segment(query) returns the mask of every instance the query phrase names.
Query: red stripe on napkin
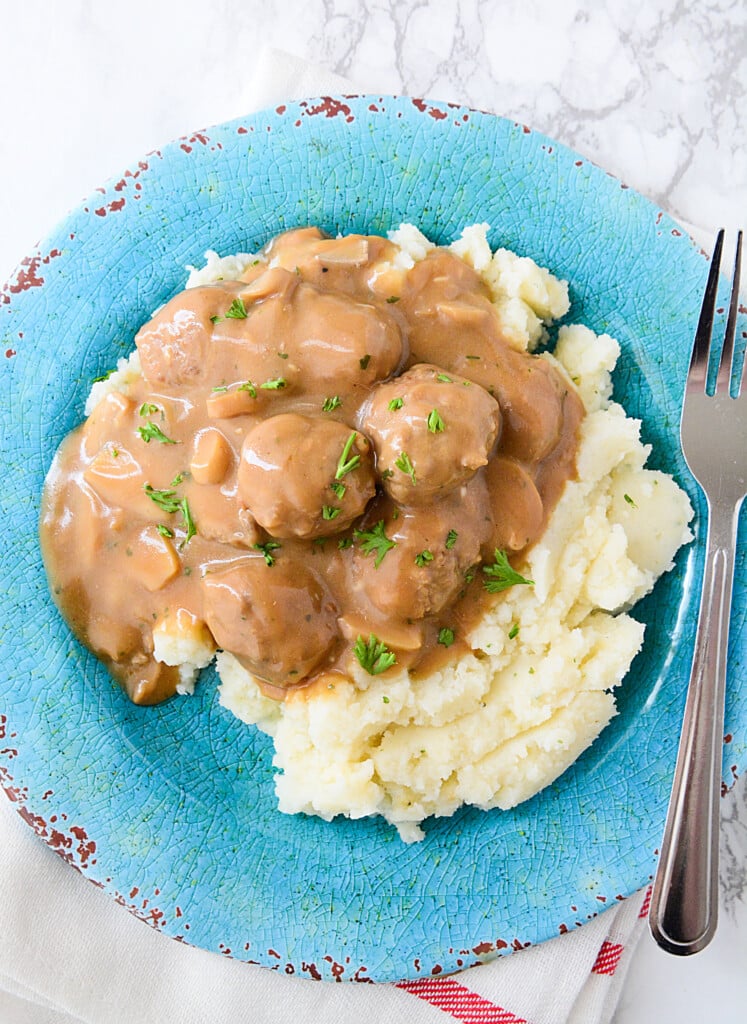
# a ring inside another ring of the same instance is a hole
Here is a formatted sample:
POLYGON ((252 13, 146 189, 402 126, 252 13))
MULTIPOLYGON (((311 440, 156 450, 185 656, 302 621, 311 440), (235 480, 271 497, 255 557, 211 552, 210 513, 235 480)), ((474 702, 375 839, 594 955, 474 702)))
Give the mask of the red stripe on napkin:
POLYGON ((527 1024, 526 1018, 521 1018, 489 1001, 451 978, 422 978, 411 981, 402 981, 397 986, 451 1015, 464 1024, 527 1024))
POLYGON ((619 944, 615 944, 605 940, 602 944, 594 964, 591 969, 592 973, 610 975, 614 974, 625 946, 619 944))
POLYGON ((638 915, 639 919, 645 918, 648 915, 652 893, 652 886, 649 886, 645 894, 641 908, 638 915))

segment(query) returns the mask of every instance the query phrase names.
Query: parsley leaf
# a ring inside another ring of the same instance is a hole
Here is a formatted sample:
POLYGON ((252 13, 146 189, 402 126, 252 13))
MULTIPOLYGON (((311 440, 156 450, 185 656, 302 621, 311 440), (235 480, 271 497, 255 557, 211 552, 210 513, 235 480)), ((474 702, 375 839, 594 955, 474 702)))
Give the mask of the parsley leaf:
POLYGON ((361 541, 361 549, 365 555, 376 554, 375 568, 378 568, 388 551, 396 547, 396 542, 386 536, 384 520, 380 520, 370 531, 354 530, 354 536, 361 541))
POLYGON ((437 382, 452 383, 453 379, 444 373, 439 373, 436 377, 437 382))
POLYGON ((187 500, 185 497, 181 502, 179 508, 183 519, 186 532, 185 537, 179 546, 181 550, 195 534, 196 535, 196 529, 187 500))
POLYGON ((427 422, 428 431, 434 433, 443 432, 445 428, 444 422, 437 409, 434 408, 429 414, 427 422))
POLYGON ((277 542, 273 541, 269 541, 263 544, 257 544, 253 545, 253 549, 260 551, 263 555, 266 564, 270 567, 275 564, 275 559, 271 552, 280 548, 282 546, 277 542))
POLYGON ((361 369, 365 370, 368 366, 371 358, 371 354, 367 354, 359 360, 359 364, 361 369))
POLYGON ((160 490, 154 489, 149 483, 145 483, 143 488, 145 492, 160 509, 170 514, 176 513, 180 510, 181 504, 180 500, 176 497, 176 492, 172 490, 160 490))
POLYGON ((240 297, 236 297, 233 301, 227 312, 222 316, 217 314, 210 317, 210 321, 214 324, 220 323, 227 319, 245 319, 248 314, 243 301, 240 297))
POLYGON ((484 588, 490 593, 496 593, 501 592, 517 584, 534 585, 534 581, 528 579, 522 576, 513 569, 509 563, 507 553, 496 548, 494 552, 495 561, 492 566, 482 566, 482 571, 488 578, 483 581, 484 588))
POLYGON ((404 401, 402 397, 396 397, 389 401, 388 406, 388 411, 395 411, 403 407, 404 401))
POLYGON ((453 630, 447 627, 444 627, 439 630, 438 639, 438 643, 446 647, 450 646, 454 643, 455 635, 453 630))
POLYGON ((415 556, 415 564, 419 567, 423 567, 433 560, 434 557, 431 551, 426 549, 415 556))
POLYGON ((350 452, 357 436, 357 432, 353 431, 348 438, 343 448, 342 454, 339 459, 335 475, 335 480, 339 480, 348 473, 357 468, 360 464, 360 455, 356 454, 349 458, 350 452))
POLYGON ((247 312, 243 301, 240 297, 236 297, 233 301, 225 315, 226 319, 245 319, 247 316, 247 312))
POLYGON ((338 395, 325 398, 322 407, 322 411, 326 412, 330 412, 341 406, 342 401, 338 395))
POLYGON ((339 508, 327 505, 322 506, 322 516, 324 520, 333 520, 340 514, 341 510, 339 508))
POLYGON ((414 486, 416 483, 415 469, 407 453, 402 451, 399 456, 395 461, 395 466, 403 472, 410 476, 412 482, 414 486))
POLYGON ((164 444, 178 444, 179 442, 170 438, 165 435, 158 425, 149 420, 145 426, 141 426, 137 428, 141 438, 147 443, 154 439, 164 444))
POLYGON ((252 381, 248 380, 238 386, 237 390, 240 392, 245 391, 253 398, 257 398, 257 391, 252 381))
POLYGON ((396 663, 396 655, 387 648, 385 644, 374 635, 370 634, 368 641, 364 641, 362 636, 358 636, 353 649, 355 655, 363 669, 371 675, 377 675, 383 673, 396 663))
POLYGON ((454 546, 458 537, 458 533, 454 529, 450 529, 446 537, 445 546, 447 550, 451 550, 454 546))
POLYGON ((152 415, 160 411, 159 407, 155 404, 151 403, 143 403, 139 410, 139 415, 142 417, 152 415))
POLYGON ((285 378, 281 377, 266 381, 260 385, 260 389, 273 390, 280 390, 286 387, 287 383, 285 378))

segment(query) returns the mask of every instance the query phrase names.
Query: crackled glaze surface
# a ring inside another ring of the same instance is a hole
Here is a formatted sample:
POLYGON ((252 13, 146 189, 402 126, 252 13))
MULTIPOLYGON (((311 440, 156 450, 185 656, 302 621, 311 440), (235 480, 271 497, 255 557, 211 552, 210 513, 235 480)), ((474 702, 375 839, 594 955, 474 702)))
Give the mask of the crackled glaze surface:
MULTIPOLYGON (((0 295, 0 425, 9 453, 2 503, 5 625, 0 682, 0 771, 3 786, 31 826, 84 874, 163 932, 210 950, 306 977, 387 980, 449 971, 570 930, 645 883, 652 871, 669 788, 692 643, 695 593, 702 565, 703 531, 638 612, 649 624, 647 642, 619 696, 620 715, 578 764, 539 797, 509 813, 467 812, 430 824, 425 842, 407 848, 381 823, 285 818, 274 809, 270 741, 235 721, 214 699, 214 679, 208 674, 193 700, 173 700, 156 709, 133 707, 101 668, 70 636, 49 601, 36 538, 39 492, 50 458, 62 436, 80 420, 89 383, 131 348, 134 330, 183 283, 183 268, 211 245, 224 252, 257 247, 279 230, 309 221, 329 230, 382 232, 406 219, 417 223, 439 243, 451 240, 466 222, 489 221, 491 243, 523 251, 571 282, 572 318, 618 337, 623 347, 615 393, 644 423, 644 438, 655 445, 654 465, 675 473, 704 512, 675 444, 681 388, 707 267, 705 259, 677 225, 653 205, 574 153, 519 124, 445 104, 369 96, 296 103, 189 136, 146 157, 96 193, 26 259, 0 295)), ((746 764, 745 595, 744 546, 737 569, 723 778, 727 786, 746 764)))

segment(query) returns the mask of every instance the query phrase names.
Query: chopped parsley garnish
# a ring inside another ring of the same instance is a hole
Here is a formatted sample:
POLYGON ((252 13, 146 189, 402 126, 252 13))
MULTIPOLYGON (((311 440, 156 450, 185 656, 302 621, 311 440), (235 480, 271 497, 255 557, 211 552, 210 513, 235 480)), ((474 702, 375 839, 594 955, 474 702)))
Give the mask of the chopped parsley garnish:
POLYGON ((289 353, 285 352, 278 351, 277 354, 279 358, 286 360, 289 358, 289 353))
POLYGON ((146 494, 161 510, 171 514, 178 512, 181 506, 181 501, 177 497, 175 491, 162 489, 161 490, 155 489, 147 482, 143 488, 146 494))
POLYGON ((224 384, 225 385, 221 385, 215 386, 211 389, 213 393, 224 393, 228 391, 228 386, 224 384))
POLYGON ((197 532, 195 526, 187 500, 185 497, 181 502, 179 507, 184 523, 186 534, 179 546, 182 549, 197 532))
POLYGON ((179 442, 166 436, 158 425, 149 420, 145 425, 138 427, 138 433, 144 442, 149 444, 151 440, 156 440, 164 444, 178 444, 179 442))
POLYGON ((322 516, 324 520, 333 520, 340 514, 341 510, 339 508, 327 505, 322 506, 322 516))
MULTIPOLYGON (((183 548, 196 533, 194 521, 186 498, 178 498, 174 490, 155 489, 147 482, 143 488, 145 492, 161 510, 169 514, 181 513, 186 533, 184 539, 179 546, 183 548)), ((164 536, 174 536, 171 532, 167 533, 168 527, 163 527, 159 525, 156 529, 164 536)), ((176 479, 181 480, 183 475, 176 479)))
POLYGON ((395 411, 403 407, 404 401, 402 397, 397 397, 389 401, 388 406, 389 411, 395 411))
POLYGON ((381 476, 382 480, 388 479, 394 476, 394 471, 390 469, 386 469, 381 472, 381 476))
POLYGON ((512 640, 518 636, 519 632, 519 628, 520 628, 518 623, 513 623, 513 624, 508 634, 508 638, 512 640))
POLYGON ((509 563, 507 553, 496 548, 494 552, 495 561, 493 565, 481 567, 487 578, 483 582, 484 588, 490 593, 499 593, 517 584, 534 585, 534 581, 527 579, 514 570, 509 563))
POLYGON ((450 529, 448 533, 446 538, 445 545, 446 549, 451 550, 454 546, 458 537, 458 533, 454 529, 450 529))
POLYGON ((161 411, 159 407, 155 404, 151 403, 143 403, 139 410, 139 415, 142 417, 153 415, 161 411))
POLYGON ((413 485, 416 484, 415 470, 408 454, 403 451, 395 461, 395 466, 403 472, 410 476, 413 485))
POLYGON ((335 475, 335 480, 339 480, 347 474, 357 468, 360 464, 360 455, 356 454, 350 457, 350 452, 357 436, 357 432, 353 431, 348 438, 345 444, 341 455, 339 459, 335 475))
POLYGON ((447 627, 444 627, 439 630, 438 639, 438 643, 446 647, 450 647, 454 643, 455 635, 453 630, 447 627))
POLYGON ((629 494, 625 493, 623 496, 625 501, 633 508, 636 509, 639 508, 634 500, 629 494))
POLYGON ((447 375, 443 373, 439 373, 436 377, 437 382, 452 383, 453 379, 447 375))
POLYGON ((108 371, 102 375, 93 378, 92 383, 102 382, 108 380, 116 371, 116 367, 108 371))
POLYGON ((180 472, 175 477, 171 482, 169 486, 174 487, 178 486, 185 478, 186 473, 180 472))
POLYGON ((396 546, 396 542, 387 537, 385 530, 385 520, 381 520, 370 530, 354 530, 355 537, 361 542, 361 549, 365 555, 376 554, 374 566, 378 568, 387 552, 396 546))
POLYGON ((391 296, 386 299, 386 303, 393 304, 397 302, 400 301, 400 296, 391 296))
POLYGON ((340 500, 343 498, 346 492, 346 485, 338 481, 334 481, 330 484, 330 488, 340 500))
POLYGON ((419 553, 415 557, 415 564, 419 567, 423 567, 433 560, 434 557, 431 551, 426 549, 419 553))
POLYGON ((371 354, 367 354, 359 360, 359 364, 361 369, 365 370, 368 366, 371 358, 371 354))
POLYGON ((383 673, 396 663, 396 656, 383 642, 371 633, 367 642, 359 635, 354 645, 353 651, 362 668, 370 675, 377 675, 383 673))
POLYGON ((240 386, 236 389, 241 392, 246 392, 253 398, 257 398, 257 391, 252 381, 248 380, 239 385, 240 386))
POLYGON ((164 524, 158 524, 156 528, 159 534, 167 538, 173 538, 174 534, 172 530, 164 524))
POLYGON ((284 377, 277 378, 266 381, 260 385, 260 389, 273 390, 280 390, 286 387, 287 383, 284 377))
POLYGON ((226 310, 224 316, 215 315, 210 317, 212 324, 219 324, 226 319, 246 319, 246 307, 242 298, 236 298, 226 310))
POLYGON ((353 546, 353 537, 345 537, 338 540, 338 548, 341 550, 347 549, 353 546))
POLYGON ((236 297, 233 301, 225 315, 226 319, 245 319, 247 316, 247 312, 243 301, 240 297, 236 297))
POLYGON ((465 357, 469 360, 480 360, 481 357, 477 355, 468 355, 465 357))
POLYGON ((428 431, 434 433, 443 432, 445 428, 444 422, 437 409, 434 408, 429 414, 427 422, 428 431))
POLYGON ((282 546, 277 542, 273 541, 269 541, 263 544, 257 544, 253 545, 253 548, 261 552, 267 565, 270 567, 275 564, 275 559, 271 552, 280 548, 282 546))
POLYGON ((342 401, 339 396, 335 395, 325 398, 325 399, 322 405, 322 411, 327 412, 333 411, 342 405, 342 401))

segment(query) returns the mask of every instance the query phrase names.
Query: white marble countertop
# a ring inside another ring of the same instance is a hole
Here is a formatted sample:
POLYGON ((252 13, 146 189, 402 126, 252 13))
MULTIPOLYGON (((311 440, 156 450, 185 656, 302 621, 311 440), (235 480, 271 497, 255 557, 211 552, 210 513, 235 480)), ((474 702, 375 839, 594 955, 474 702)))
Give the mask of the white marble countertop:
MULTIPOLYGON (((461 102, 521 120, 576 149, 664 207, 708 247, 718 227, 747 226, 747 144, 743 118, 747 94, 747 6, 735 0, 687 6, 676 0, 631 3, 627 0, 461 0, 457 3, 303 0, 262 3, 132 0, 127 6, 70 1, 9 6, 4 9, 0 93, 4 99, 0 151, 0 280, 5 280, 21 257, 84 195, 140 154, 198 127, 242 113, 242 90, 260 43, 288 50, 349 78, 361 91, 393 92, 461 102)), ((683 961, 662 954, 645 935, 636 954, 615 1019, 616 1024, 719 1019, 726 1024, 743 1020, 747 993, 747 786, 744 776, 723 802, 720 930, 711 948, 683 961)))

